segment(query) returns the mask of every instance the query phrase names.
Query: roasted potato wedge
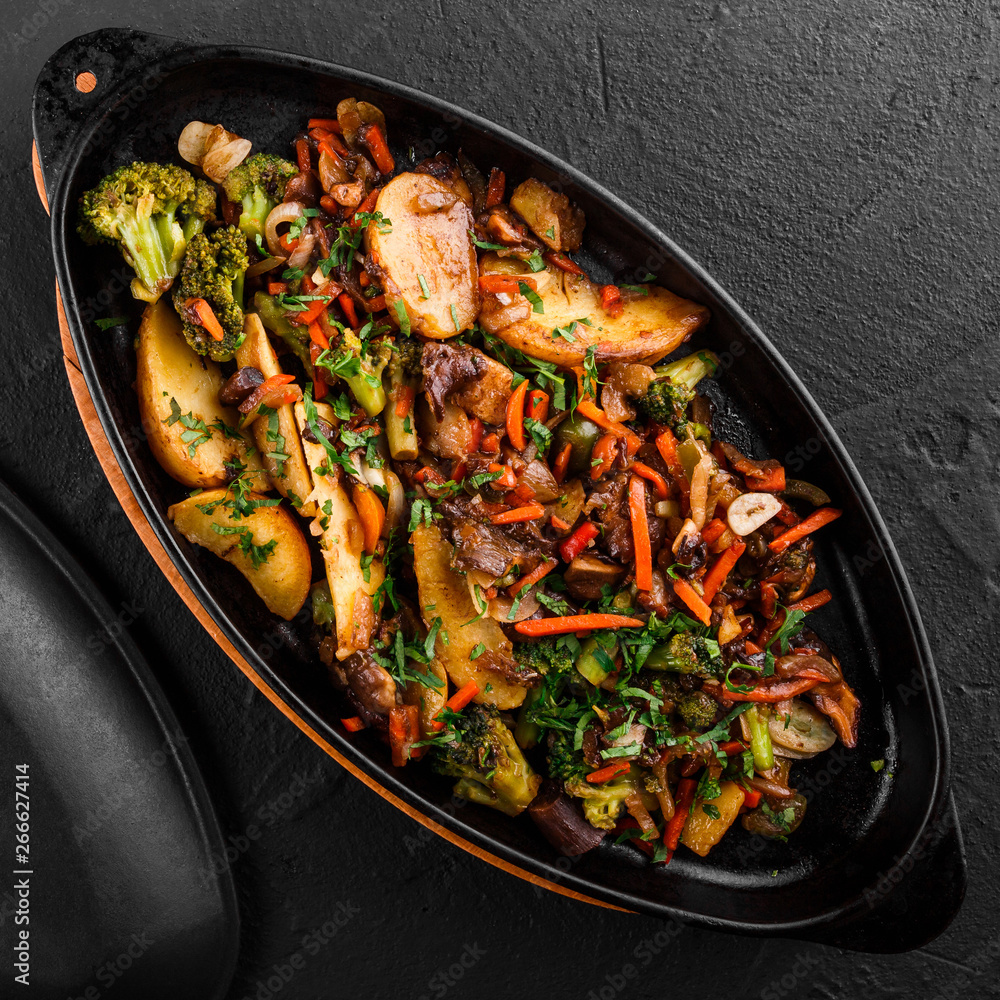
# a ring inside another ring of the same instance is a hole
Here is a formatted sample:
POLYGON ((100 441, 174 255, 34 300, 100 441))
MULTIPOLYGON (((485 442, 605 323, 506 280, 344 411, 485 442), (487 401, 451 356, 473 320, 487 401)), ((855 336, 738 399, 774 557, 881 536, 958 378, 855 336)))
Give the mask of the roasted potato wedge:
POLYGON ((684 844, 697 854, 703 857, 708 855, 712 847, 716 845, 736 819, 745 797, 743 789, 733 781, 723 781, 720 786, 721 794, 710 802, 718 812, 718 817, 709 816, 702 807, 704 803, 698 801, 685 823, 681 839, 684 844))
POLYGON ((520 296, 506 293, 485 295, 480 320, 483 329, 526 354, 568 367, 582 364, 589 346, 596 345, 596 361, 601 364, 615 361, 654 364, 671 352, 708 320, 709 312, 706 307, 682 298, 663 288, 649 285, 647 294, 626 300, 621 316, 611 317, 602 307, 599 286, 584 276, 574 276, 553 268, 532 274, 520 260, 488 254, 481 261, 482 272, 524 275, 535 281, 544 312, 534 312, 532 303, 520 296), (553 333, 556 328, 570 329, 572 342, 553 333), (589 320, 590 326, 580 323, 581 318, 589 320))
MULTIPOLYGON (((277 408, 277 431, 272 431, 270 421, 264 418, 257 419, 250 429, 268 474, 276 489, 284 496, 288 497, 304 516, 312 516, 314 509, 309 506, 307 498, 312 489, 312 480, 306 464, 291 404, 277 408), (285 454, 289 457, 281 462, 270 457, 272 452, 285 454)), ((263 325, 256 313, 247 313, 244 326, 245 340, 235 355, 239 367, 249 366, 259 369, 266 379, 283 372, 263 325)))
POLYGON ((392 225, 383 233, 377 224, 366 228, 366 245, 372 260, 382 271, 384 291, 390 319, 399 324, 398 308, 405 308, 411 331, 429 338, 445 339, 471 327, 475 321, 480 304, 476 251, 469 233, 474 221, 467 204, 447 185, 429 174, 401 173, 394 178, 380 191, 376 208, 392 225), (425 300, 419 276, 426 282, 429 295, 425 300))
POLYGON ((481 689, 474 701, 494 705, 501 710, 521 706, 526 694, 526 688, 513 682, 504 675, 488 668, 489 659, 485 654, 470 660, 470 655, 480 642, 490 654, 512 655, 512 644, 496 621, 489 617, 478 618, 465 578, 450 566, 451 546, 446 542, 437 526, 422 524, 412 534, 413 564, 417 579, 421 614, 429 628, 436 617, 442 621, 436 649, 437 655, 452 681, 458 688, 475 679, 481 689))
POLYGON ((565 194, 556 192, 546 184, 535 178, 530 178, 517 186, 510 198, 509 206, 522 217, 536 236, 552 250, 561 251, 575 251, 581 247, 585 218, 583 211, 573 205, 565 194))
MULTIPOLYGON (((342 469, 335 465, 327 475, 312 474, 313 485, 305 506, 316 512, 310 530, 319 537, 334 611, 337 642, 337 658, 342 660, 369 645, 377 623, 373 596, 386 578, 382 560, 372 559, 368 566, 362 567, 361 560, 364 555, 364 530, 360 519, 341 481, 342 469)), ((302 438, 302 444, 310 471, 329 464, 324 446, 302 438)), ((320 403, 315 405, 319 416, 335 427, 339 423, 330 406, 320 403)), ((300 431, 307 426, 304 405, 298 402, 295 406, 295 420, 300 431)))
POLYGON ((186 486, 208 488, 224 485, 229 477, 224 463, 238 460, 249 468, 260 470, 256 456, 248 460, 249 441, 235 431, 239 421, 238 412, 221 404, 217 396, 224 379, 216 363, 195 353, 183 338, 180 320, 165 297, 145 308, 139 332, 137 358, 136 388, 142 425, 154 456, 167 473, 186 486), (231 434, 218 429, 218 422, 231 429, 231 434))
MULTIPOLYGON (((282 506, 257 507, 249 516, 236 518, 231 510, 221 503, 227 496, 226 489, 215 489, 198 494, 168 508, 168 515, 176 527, 189 541, 206 548, 233 565, 248 581, 271 612, 287 620, 293 619, 302 607, 309 591, 312 575, 309 548, 295 517, 282 506), (259 565, 254 564, 254 553, 258 555, 259 565)), ((266 500, 263 495, 251 493, 248 500, 266 500)))

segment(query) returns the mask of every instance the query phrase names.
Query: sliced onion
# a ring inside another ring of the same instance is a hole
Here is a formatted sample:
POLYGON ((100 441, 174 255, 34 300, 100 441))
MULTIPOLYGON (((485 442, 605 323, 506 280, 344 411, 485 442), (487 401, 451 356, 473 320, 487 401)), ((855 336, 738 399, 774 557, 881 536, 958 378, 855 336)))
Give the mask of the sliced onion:
POLYGON ((520 602, 511 617, 511 610, 514 605, 514 599, 510 598, 506 591, 500 591, 497 596, 488 602, 488 615, 500 622, 517 623, 533 616, 537 611, 540 605, 534 588, 525 588, 520 595, 520 602))
POLYGON ((320 154, 318 162, 318 169, 320 182, 324 190, 328 192, 336 185, 347 183, 351 179, 344 161, 338 156, 332 155, 324 150, 320 154))
POLYGON ((365 187, 362 180, 334 184, 328 189, 331 196, 337 203, 347 208, 358 208, 365 196, 365 187))
POLYGON ((556 482, 551 471, 546 464, 538 459, 534 459, 526 466, 519 479, 520 484, 528 487, 533 491, 538 502, 544 504, 556 501, 564 492, 556 482))
POLYGON ((806 670, 811 674, 822 675, 827 683, 836 683, 843 679, 841 671, 830 661, 818 655, 804 654, 791 654, 780 657, 775 664, 775 675, 782 679, 790 679, 802 675, 806 670))
POLYGON ((770 493, 746 493, 734 500, 728 507, 727 516, 728 525, 734 533, 742 537, 751 534, 776 515, 781 508, 781 501, 770 493))
POLYGON ((390 470, 386 469, 385 474, 386 487, 388 491, 387 512, 383 534, 388 538, 388 533, 391 529, 402 525, 406 510, 406 504, 405 491, 400 480, 396 474, 390 470))
POLYGON ((282 245, 276 228, 283 223, 291 223, 303 216, 304 210, 303 206, 297 202, 283 202, 275 207, 269 214, 265 223, 265 236, 270 252, 276 256, 282 255, 285 251, 282 245))
POLYGON ((690 495, 690 517, 699 531, 704 527, 706 520, 709 482, 715 466, 715 459, 709 454, 704 454, 693 470, 691 478, 690 495))
POLYGON ((286 258, 274 256, 272 257, 267 257, 250 265, 246 271, 245 278, 251 278, 259 274, 267 272, 283 265, 286 263, 286 258))
POLYGON ((300 268, 308 262, 312 254, 316 241, 316 236, 308 227, 303 233, 294 249, 288 259, 288 266, 291 268, 300 268))

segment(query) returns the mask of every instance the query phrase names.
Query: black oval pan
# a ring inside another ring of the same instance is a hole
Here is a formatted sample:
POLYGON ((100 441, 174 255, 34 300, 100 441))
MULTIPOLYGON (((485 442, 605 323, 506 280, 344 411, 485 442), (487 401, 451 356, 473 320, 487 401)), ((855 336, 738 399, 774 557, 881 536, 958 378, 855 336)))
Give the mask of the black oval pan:
POLYGON ((961 902, 966 877, 961 842, 947 790, 948 752, 945 718, 928 646, 897 556, 871 498, 828 422, 767 338, 708 274, 644 218, 578 172, 516 136, 459 109, 397 84, 298 56, 229 46, 192 46, 164 37, 108 29, 72 41, 50 59, 37 81, 33 124, 52 215, 52 240, 58 278, 80 364, 115 457, 161 544, 221 631, 297 716, 393 796, 510 867, 614 905, 736 931, 802 937, 864 950, 897 951, 918 947, 946 927, 961 902), (460 147, 482 167, 500 166, 514 184, 530 174, 560 185, 587 213, 584 260, 593 275, 633 282, 650 269, 668 288, 711 307, 713 322, 692 343, 719 351, 726 363, 714 390, 722 435, 754 453, 775 455, 829 492, 845 515, 819 539, 820 586, 830 587, 836 600, 815 615, 815 627, 838 653, 865 706, 858 749, 834 752, 796 767, 797 784, 810 794, 809 818, 788 844, 760 841, 734 830, 705 862, 682 851, 668 867, 649 867, 631 848, 607 842, 566 869, 525 818, 516 821, 474 806, 450 809, 448 784, 422 768, 392 769, 387 750, 368 732, 347 738, 337 724, 338 703, 301 634, 270 619, 235 572, 177 535, 163 515, 182 490, 164 474, 142 442, 135 394, 132 331, 102 332, 92 322, 98 316, 140 313, 129 297, 120 258, 83 246, 74 233, 76 198, 107 171, 134 158, 175 160, 179 130, 191 119, 223 123, 265 150, 283 151, 305 118, 331 113, 339 99, 350 94, 375 102, 384 110, 397 163, 460 147), (96 90, 79 94, 72 81, 82 69, 96 74, 96 90), (886 760, 880 773, 869 762, 886 760))
POLYGON ((206 790, 182 732, 153 675, 127 635, 127 625, 143 609, 125 604, 116 615, 96 593, 93 585, 43 525, 0 482, 0 765, 8 788, 0 806, 0 817, 9 847, 0 912, 0 938, 5 956, 5 976, 12 976, 10 956, 22 930, 28 930, 29 978, 3 995, 46 998, 102 995, 112 987, 121 1000, 164 1000, 184 995, 220 999, 228 989, 237 957, 239 925, 231 873, 214 862, 225 850, 206 790), (15 778, 26 777, 28 851, 21 864, 14 854, 15 778), (24 888, 29 910, 18 909, 24 888))

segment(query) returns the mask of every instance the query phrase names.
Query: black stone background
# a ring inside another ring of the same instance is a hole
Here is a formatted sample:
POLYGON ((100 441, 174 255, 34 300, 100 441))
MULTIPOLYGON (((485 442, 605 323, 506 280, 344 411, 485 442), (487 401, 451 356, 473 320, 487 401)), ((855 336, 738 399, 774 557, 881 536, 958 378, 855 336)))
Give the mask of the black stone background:
POLYGON ((5 71, 0 178, 7 221, 0 229, 4 323, 0 341, 0 473, 49 523, 116 607, 143 607, 130 632, 152 664, 190 737, 227 834, 239 844, 253 826, 260 834, 232 863, 243 914, 243 951, 231 998, 250 996, 299 950, 306 965, 278 995, 297 998, 412 996, 491 997, 768 997, 996 996, 998 934, 995 659, 1000 591, 1000 520, 996 496, 1000 423, 997 380, 997 87, 1000 68, 998 4, 884 0, 861 2, 595 4, 349 3, 172 0, 4 0, 0 36, 5 71), (31 181, 29 105, 34 78, 48 55, 74 35, 105 25, 131 26, 201 41, 227 40, 285 48, 385 75, 466 107, 535 140, 636 206, 708 267, 762 325, 820 402, 860 467, 899 548, 927 625, 946 696, 954 756, 953 780, 971 865, 968 902, 948 932, 917 954, 877 958, 788 941, 746 939, 690 928, 665 948, 655 944, 660 921, 599 910, 539 891, 435 838, 344 773, 273 709, 215 647, 158 572, 113 498, 80 426, 58 352, 47 223, 31 181), (316 956, 302 951, 302 939, 345 908, 358 911, 316 956), (284 793, 293 805, 261 814, 284 793))

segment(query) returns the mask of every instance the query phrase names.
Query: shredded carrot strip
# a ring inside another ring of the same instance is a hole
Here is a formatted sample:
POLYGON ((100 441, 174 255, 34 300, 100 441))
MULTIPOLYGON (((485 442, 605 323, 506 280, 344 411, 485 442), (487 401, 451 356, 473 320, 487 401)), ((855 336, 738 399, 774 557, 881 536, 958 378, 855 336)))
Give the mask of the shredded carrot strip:
POLYGON ((609 433, 602 436, 594 446, 591 455, 592 464, 590 475, 592 480, 597 480, 603 477, 613 467, 617 454, 617 440, 614 434, 609 433))
POLYGON ((709 626, 711 617, 711 609, 702 598, 686 580, 678 579, 673 581, 673 588, 675 593, 704 625, 709 626))
POLYGON ((703 580, 703 599, 706 604, 710 604, 715 595, 745 550, 746 544, 740 538, 721 554, 703 580))
POLYGON ((664 429, 655 440, 656 445, 664 461, 677 483, 686 502, 690 495, 690 485, 677 451, 678 443, 675 436, 669 429, 664 429))
POLYGON ((555 530, 564 531, 569 531, 572 525, 556 515, 552 515, 550 518, 550 523, 555 530))
POLYGON ((461 710, 472 701, 472 700, 479 692, 479 687, 476 681, 469 681, 453 695, 446 703, 447 707, 451 710, 456 712, 461 710))
POLYGON ((534 389, 529 392, 527 400, 527 416, 543 424, 548 416, 549 402, 549 395, 542 390, 534 389))
POLYGON ((222 341, 224 337, 224 331, 209 303, 203 298, 190 298, 185 301, 185 306, 194 312, 197 316, 200 324, 215 341, 222 341))
POLYGON ((342 128, 339 122, 336 118, 310 118, 307 125, 308 129, 319 128, 329 131, 342 134, 342 128))
POLYGON ((802 538, 840 517, 843 511, 833 508, 821 508, 771 541, 768 547, 775 552, 782 552, 790 545, 802 538))
POLYGON ((818 608, 823 606, 833 599, 830 590, 824 589, 809 596, 788 606, 790 610, 810 612, 818 608))
POLYGON ((714 518, 702 531, 702 538, 708 544, 712 544, 724 534, 727 529, 726 523, 718 518, 714 518))
POLYGON ((365 300, 365 308, 367 312, 372 314, 386 309, 386 302, 384 294, 381 294, 365 300))
POLYGON ((659 499, 666 499, 669 492, 667 484, 664 478, 654 469, 644 463, 638 462, 633 462, 631 466, 631 470, 638 475, 652 483, 659 499))
POLYGON ((640 627, 644 624, 642 620, 626 616, 606 613, 593 613, 577 615, 524 620, 515 625, 515 630, 527 636, 543 636, 573 633, 581 631, 586 632, 596 629, 613 629, 629 627, 640 627))
POLYGON ((412 408, 415 399, 416 391, 413 386, 403 385, 398 392, 398 398, 395 405, 395 416, 401 419, 405 418, 412 408))
POLYGON ((385 175, 391 174, 395 168, 394 160, 389 150, 384 136, 379 126, 374 124, 369 124, 362 127, 360 134, 362 141, 368 146, 379 172, 385 175))
POLYGON ((605 783, 614 777, 629 770, 631 765, 625 761, 622 761, 610 764, 596 771, 594 771, 586 775, 586 781, 591 784, 598 784, 605 783))
POLYGON ((572 445, 567 443, 560 451, 554 462, 552 471, 557 484, 561 484, 565 478, 572 452, 572 445))
POLYGON ((482 442, 484 430, 484 426, 482 420, 478 417, 473 417, 469 419, 470 437, 470 443, 468 449, 468 453, 473 453, 478 451, 482 442))
POLYGON ((329 349, 329 340, 317 322, 311 322, 308 326, 309 333, 311 342, 314 343, 324 350, 329 349))
POLYGON ((541 563, 533 570, 526 574, 508 588, 508 593, 512 598, 516 598, 519 593, 527 587, 531 587, 547 575, 557 564, 555 560, 549 560, 541 563))
POLYGON ((541 504, 531 503, 524 506, 491 515, 490 520, 492 524, 499 525, 516 523, 538 519, 545 514, 545 509, 541 504))
POLYGON ((337 301, 344 313, 350 327, 357 328, 358 324, 358 318, 356 312, 354 303, 351 297, 347 292, 343 292, 338 296, 337 301))
POLYGON ((635 583, 639 590, 650 591, 653 584, 651 547, 646 506, 645 484, 639 476, 632 476, 629 485, 629 506, 635 555, 635 583))
POLYGON ((374 491, 365 485, 356 483, 353 487, 352 494, 352 500, 362 524, 364 535, 364 548, 367 554, 374 554, 385 522, 386 512, 381 501, 374 491))
POLYGON ((667 824, 664 833, 664 843, 670 852, 676 850, 693 801, 697 783, 692 778, 682 778, 678 784, 675 800, 675 808, 674 815, 667 824))
POLYGON ((515 448, 519 451, 523 451, 526 446, 526 441, 524 427, 524 412, 525 400, 528 388, 528 383, 525 379, 512 393, 508 401, 506 409, 506 428, 508 437, 515 448))
POLYGON ((350 718, 345 718, 340 720, 342 725, 351 733, 357 732, 365 728, 365 724, 360 717, 352 717, 350 718))

